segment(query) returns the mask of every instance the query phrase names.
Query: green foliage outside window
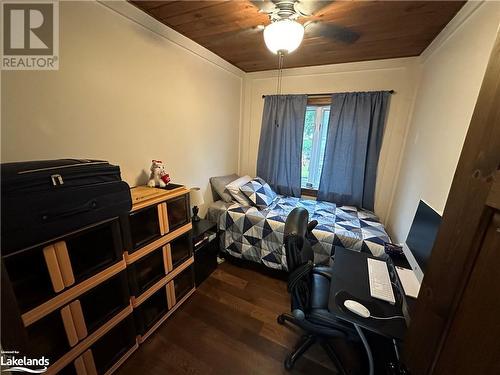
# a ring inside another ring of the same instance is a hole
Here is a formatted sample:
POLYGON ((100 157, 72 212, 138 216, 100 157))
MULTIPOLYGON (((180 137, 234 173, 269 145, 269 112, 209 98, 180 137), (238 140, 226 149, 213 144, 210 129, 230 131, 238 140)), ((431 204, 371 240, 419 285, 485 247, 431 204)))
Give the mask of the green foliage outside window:
POLYGON ((302 171, 301 173, 302 181, 308 181, 309 171, 309 164, 311 159, 311 155, 313 142, 313 137, 315 129, 315 123, 316 109, 308 109, 306 112, 304 128, 303 144, 302 153, 302 171))

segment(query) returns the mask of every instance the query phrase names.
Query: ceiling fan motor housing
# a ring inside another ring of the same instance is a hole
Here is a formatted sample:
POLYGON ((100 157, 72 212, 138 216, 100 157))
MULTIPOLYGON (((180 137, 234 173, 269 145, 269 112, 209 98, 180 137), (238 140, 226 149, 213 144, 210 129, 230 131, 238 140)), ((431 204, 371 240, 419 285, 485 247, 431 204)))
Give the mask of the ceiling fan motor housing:
POLYGON ((272 21, 276 21, 284 19, 288 19, 295 20, 302 15, 296 8, 297 1, 293 0, 273 0, 274 5, 275 3, 275 8, 269 16, 272 21))

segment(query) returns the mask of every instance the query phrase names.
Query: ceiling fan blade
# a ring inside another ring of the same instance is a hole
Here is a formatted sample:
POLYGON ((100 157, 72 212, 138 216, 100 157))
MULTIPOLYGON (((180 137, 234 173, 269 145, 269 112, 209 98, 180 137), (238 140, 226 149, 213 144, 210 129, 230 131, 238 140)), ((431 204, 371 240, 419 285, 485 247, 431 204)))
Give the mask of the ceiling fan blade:
POLYGON ((251 0, 250 2, 255 6, 263 13, 270 13, 274 11, 275 9, 275 4, 273 4, 273 2, 269 0, 251 0))
POLYGON ((258 25, 253 27, 233 32, 228 33, 211 41, 212 46, 213 45, 219 45, 224 43, 232 39, 237 39, 237 38, 250 36, 256 34, 260 32, 265 29, 264 25, 258 25))
POLYGON ((360 38, 360 34, 346 27, 341 26, 329 23, 325 23, 318 21, 313 21, 305 25, 306 29, 307 36, 314 36, 323 37, 339 41, 347 44, 351 44, 355 42, 360 38))
POLYGON ((295 9, 305 16, 309 16, 313 15, 322 9, 333 3, 335 1, 318 0, 320 1, 303 0, 299 0, 295 5, 295 9))

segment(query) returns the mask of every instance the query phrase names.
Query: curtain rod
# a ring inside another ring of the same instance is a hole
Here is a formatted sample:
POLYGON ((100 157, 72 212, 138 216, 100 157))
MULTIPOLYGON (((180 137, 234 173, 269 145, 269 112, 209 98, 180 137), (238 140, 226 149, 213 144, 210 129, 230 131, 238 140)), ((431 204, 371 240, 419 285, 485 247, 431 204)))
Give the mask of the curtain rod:
MULTIPOLYGON (((322 96, 322 97, 326 96, 330 96, 333 94, 331 93, 319 93, 315 94, 305 94, 309 97, 315 97, 322 96)), ((390 95, 395 93, 395 90, 389 90, 390 95)), ((265 98, 266 96, 267 95, 262 95, 262 98, 265 98)))

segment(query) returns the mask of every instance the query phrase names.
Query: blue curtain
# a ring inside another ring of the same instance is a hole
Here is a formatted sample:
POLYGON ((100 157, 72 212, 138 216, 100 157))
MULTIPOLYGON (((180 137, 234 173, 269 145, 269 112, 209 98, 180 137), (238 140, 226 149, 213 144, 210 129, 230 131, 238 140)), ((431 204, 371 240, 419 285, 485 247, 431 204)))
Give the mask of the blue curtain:
POLYGON ((265 97, 257 164, 257 175, 265 180, 277 193, 288 196, 301 197, 301 164, 303 133, 307 100, 307 95, 269 95, 265 97))
POLYGON ((364 208, 373 211, 377 168, 385 124, 386 113, 391 93, 387 91, 377 92, 342 93, 332 95, 332 101, 323 167, 318 193, 318 199, 333 202, 339 205, 351 205, 364 208))

